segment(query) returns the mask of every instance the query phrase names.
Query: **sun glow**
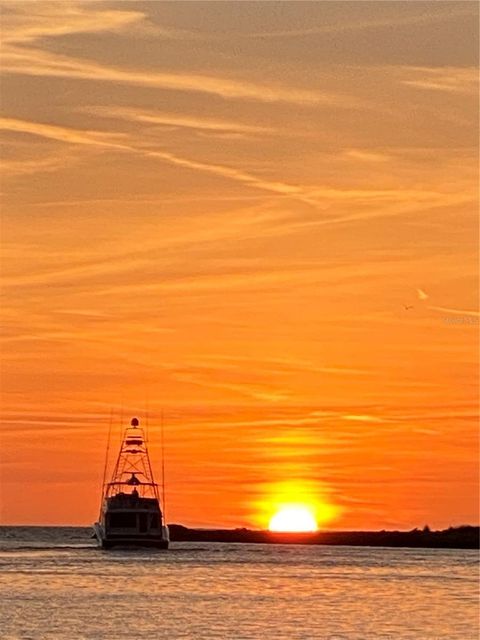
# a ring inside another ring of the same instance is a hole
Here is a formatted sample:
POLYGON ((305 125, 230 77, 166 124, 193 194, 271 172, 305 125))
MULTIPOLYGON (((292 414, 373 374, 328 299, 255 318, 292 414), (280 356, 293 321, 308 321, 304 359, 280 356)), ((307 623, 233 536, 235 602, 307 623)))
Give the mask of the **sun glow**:
POLYGON ((283 507, 270 519, 269 526, 269 530, 275 532, 313 532, 318 530, 316 519, 312 511, 307 506, 301 505, 289 505, 283 507))

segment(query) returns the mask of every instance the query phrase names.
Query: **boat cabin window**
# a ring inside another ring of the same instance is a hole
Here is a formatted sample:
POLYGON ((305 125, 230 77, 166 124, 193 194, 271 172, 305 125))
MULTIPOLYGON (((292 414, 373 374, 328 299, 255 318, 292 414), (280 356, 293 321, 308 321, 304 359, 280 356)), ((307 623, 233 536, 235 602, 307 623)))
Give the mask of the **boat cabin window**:
POLYGON ((115 528, 137 528, 137 522, 136 513, 121 513, 113 513, 109 514, 109 523, 110 527, 115 528))

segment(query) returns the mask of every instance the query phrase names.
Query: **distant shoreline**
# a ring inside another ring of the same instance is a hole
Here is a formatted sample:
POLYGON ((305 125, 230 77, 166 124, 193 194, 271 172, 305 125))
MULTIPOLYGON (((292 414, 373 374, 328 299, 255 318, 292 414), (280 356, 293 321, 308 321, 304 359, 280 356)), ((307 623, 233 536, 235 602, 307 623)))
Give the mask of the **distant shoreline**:
POLYGON ((276 533, 268 531, 258 531, 246 529, 192 529, 176 524, 169 525, 171 541, 242 543, 331 545, 387 547, 479 549, 480 544, 480 528, 472 526, 462 526, 439 531, 432 531, 428 529, 407 531, 322 531, 311 533, 276 533))
MULTIPOLYGON (((226 529, 189 528, 179 524, 169 524, 171 542, 204 542, 227 543, 272 544, 288 544, 348 546, 421 548, 464 549, 480 549, 480 527, 467 525, 454 527, 439 531, 432 531, 427 528, 408 531, 321 531, 309 533, 278 533, 265 530, 252 530, 244 528, 226 529)), ((91 539, 92 528, 88 526, 54 525, 0 525, 0 538, 12 539, 12 534, 17 534, 26 541, 30 539, 35 530, 42 529, 48 540, 50 531, 62 529, 65 533, 65 537, 70 539, 73 534, 76 540, 80 538, 91 539)))

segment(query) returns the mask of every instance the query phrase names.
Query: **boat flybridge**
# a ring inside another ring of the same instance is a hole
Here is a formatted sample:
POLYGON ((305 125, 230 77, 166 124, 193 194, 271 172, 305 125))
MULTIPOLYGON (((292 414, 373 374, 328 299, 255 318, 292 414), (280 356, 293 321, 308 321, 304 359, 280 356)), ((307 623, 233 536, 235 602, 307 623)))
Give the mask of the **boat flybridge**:
POLYGON ((114 469, 111 481, 107 483, 104 482, 99 520, 93 526, 95 535, 100 546, 106 549, 115 546, 147 546, 167 549, 169 544, 169 534, 160 506, 159 487, 154 480, 144 431, 140 426, 138 418, 133 418, 129 426, 125 429, 120 450, 114 469))

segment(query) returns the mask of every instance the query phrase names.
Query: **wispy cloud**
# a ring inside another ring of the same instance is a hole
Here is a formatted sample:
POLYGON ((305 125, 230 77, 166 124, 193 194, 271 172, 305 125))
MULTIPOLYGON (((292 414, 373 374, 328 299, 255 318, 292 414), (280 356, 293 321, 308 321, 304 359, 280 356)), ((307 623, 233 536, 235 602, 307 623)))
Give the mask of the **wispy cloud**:
POLYGON ((177 113, 167 113, 159 111, 148 111, 129 108, 101 107, 88 107, 81 110, 84 112, 108 118, 120 119, 133 122, 138 122, 148 124, 191 129, 204 131, 221 132, 229 132, 246 134, 257 133, 272 133, 276 130, 270 127, 254 125, 231 121, 198 116, 190 116, 177 113))
POLYGON ((310 227, 341 224, 356 221, 366 221, 375 218, 397 216, 413 211, 428 210, 437 207, 447 207, 474 201, 477 195, 472 188, 466 191, 463 187, 456 191, 438 191, 412 188, 386 189, 342 189, 323 186, 319 187, 292 184, 279 180, 269 180, 237 168, 181 156, 167 151, 150 149, 139 136, 133 137, 128 133, 82 130, 60 126, 3 117, 0 121, 0 128, 13 132, 26 133, 75 145, 79 145, 131 154, 200 172, 210 174, 279 196, 306 204, 316 212, 333 203, 355 203, 358 209, 351 213, 342 213, 318 215, 302 218, 292 218, 288 223, 289 232, 299 231, 310 227))
POLYGON ((25 133, 45 138, 72 144, 106 147, 111 147, 124 148, 120 145, 115 143, 114 140, 123 138, 125 134, 115 134, 96 131, 82 130, 37 122, 23 120, 11 118, 0 118, 0 129, 18 133, 25 133))
POLYGON ((153 151, 145 148, 134 146, 134 142, 128 143, 127 134, 81 130, 40 123, 8 118, 1 118, 0 123, 0 128, 14 132, 26 133, 46 138, 73 144, 87 145, 133 153, 148 158, 163 161, 173 165, 207 173, 238 182, 254 188, 294 198, 314 206, 318 203, 310 197, 308 191, 297 185, 288 184, 280 181, 270 181, 232 167, 204 162, 179 156, 166 151, 153 151))
POLYGON ((384 162, 390 159, 390 156, 384 153, 379 152, 368 149, 351 149, 344 152, 344 155, 347 157, 367 162, 384 162))
POLYGON ((235 367, 243 367, 246 362, 257 370, 277 373, 281 372, 302 371, 306 371, 314 373, 327 373, 343 375, 367 375, 373 373, 369 370, 342 366, 328 365, 320 366, 309 361, 305 360, 277 358, 261 359, 243 356, 235 356, 209 355, 207 354, 202 356, 202 360, 227 363, 235 367))
POLYGON ((438 306, 430 306, 427 308, 434 310, 449 314, 465 316, 474 317, 480 317, 480 312, 475 310, 465 310, 453 308, 438 306))
POLYGON ((27 3, 19 1, 8 2, 3 8, 2 15, 2 39, 5 44, 30 44, 43 38, 54 37, 83 33, 116 32, 121 32, 145 20, 145 13, 138 11, 113 9, 107 9, 96 3, 72 0, 62 3, 40 0, 34 3, 27 3))
MULTIPOLYGON (((476 310, 467 310, 448 307, 439 306, 433 305, 426 305, 428 309, 445 313, 455 315, 473 317, 480 317, 480 312, 476 310)), ((431 298, 424 290, 417 288, 418 300, 425 301, 431 298)))
POLYGON ((32 175, 38 173, 56 172, 68 166, 76 164, 79 160, 78 155, 69 152, 63 153, 50 154, 46 157, 33 159, 2 159, 2 170, 4 177, 11 176, 21 176, 32 175))
POLYGON ((246 382, 242 383, 236 383, 224 381, 207 380, 191 373, 179 373, 174 375, 175 379, 181 382, 193 384, 202 387, 224 390, 224 391, 231 392, 235 395, 245 396, 266 402, 278 402, 287 400, 290 394, 286 390, 282 390, 270 385, 251 384, 246 382))
POLYGON ((470 16, 475 19, 475 12, 468 8, 442 11, 438 9, 438 4, 432 11, 409 15, 401 15, 394 13, 387 17, 371 20, 350 20, 342 14, 342 21, 330 24, 320 24, 316 26, 272 31, 264 31, 242 34, 242 37, 267 39, 286 38, 296 38, 317 35, 339 34, 360 31, 395 27, 397 29, 403 26, 423 25, 429 25, 436 22, 447 21, 455 17, 470 16))
POLYGON ((342 416, 342 419, 349 421, 359 422, 374 423, 385 423, 390 421, 378 416, 362 414, 348 414, 342 416))
POLYGON ((4 44, 2 51, 2 72, 6 74, 18 74, 49 77, 59 77, 155 88, 167 90, 204 93, 226 98, 254 100, 262 102, 283 102, 302 105, 354 106, 357 102, 347 96, 297 87, 256 82, 228 77, 190 73, 175 73, 113 66, 86 59, 57 54, 48 50, 48 39, 71 34, 111 32, 122 33, 133 27, 137 32, 144 26, 144 35, 171 37, 170 30, 149 24, 144 13, 136 10, 106 9, 94 3, 79 2, 65 3, 40 2, 36 3, 11 3, 3 18, 2 37, 4 44))
POLYGON ((417 293, 419 301, 420 300, 427 300, 429 297, 427 293, 421 289, 419 288, 417 288, 417 293))
POLYGON ((406 85, 421 89, 448 92, 475 96, 478 95, 479 80, 478 77, 478 69, 473 67, 417 67, 411 66, 397 68, 401 75, 401 82, 406 85))
POLYGON ((52 77, 61 77, 148 87, 169 90, 212 94, 224 98, 232 98, 252 100, 263 102, 283 102, 301 105, 327 105, 350 108, 360 106, 359 102, 347 96, 301 88, 261 83, 224 77, 189 73, 149 72, 133 68, 128 69, 107 65, 102 65, 97 62, 49 53, 41 49, 10 47, 3 51, 2 73, 52 77))

